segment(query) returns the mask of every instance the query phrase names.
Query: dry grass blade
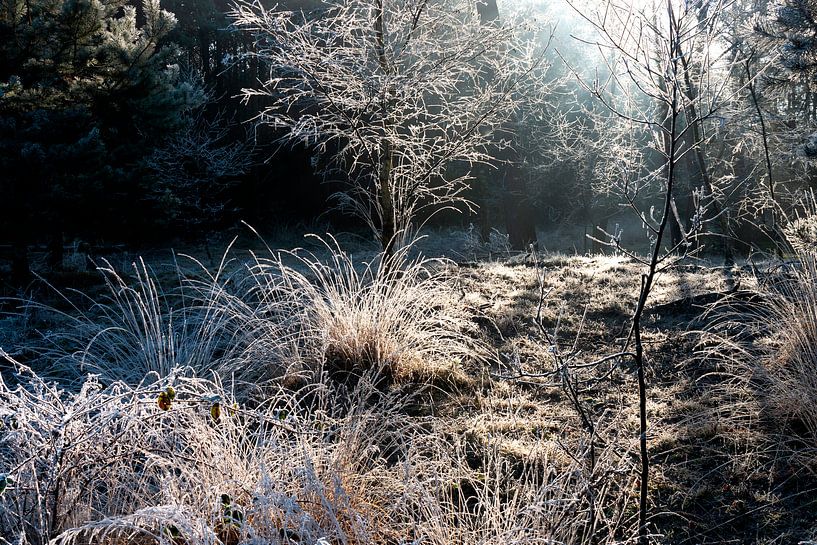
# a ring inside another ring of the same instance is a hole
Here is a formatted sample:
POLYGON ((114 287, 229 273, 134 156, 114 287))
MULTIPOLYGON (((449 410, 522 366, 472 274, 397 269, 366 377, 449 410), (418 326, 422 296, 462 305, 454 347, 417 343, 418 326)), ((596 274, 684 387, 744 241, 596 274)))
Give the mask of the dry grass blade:
POLYGON ((787 453, 809 467, 813 465, 811 453, 817 445, 817 411, 814 403, 817 398, 817 298, 817 258, 811 253, 801 253, 797 262, 759 274, 756 290, 736 292, 716 304, 706 317, 709 323, 701 338, 698 351, 703 362, 715 363, 715 368, 700 379, 713 385, 718 401, 715 408, 720 429, 735 436, 752 437, 759 454, 766 449, 778 451, 783 444, 787 453))

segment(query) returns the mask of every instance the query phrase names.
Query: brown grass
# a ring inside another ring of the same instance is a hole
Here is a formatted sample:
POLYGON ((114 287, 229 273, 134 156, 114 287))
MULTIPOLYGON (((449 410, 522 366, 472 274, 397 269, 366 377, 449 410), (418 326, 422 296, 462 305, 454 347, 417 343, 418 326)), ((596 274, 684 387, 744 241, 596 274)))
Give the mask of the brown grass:
MULTIPOLYGON (((330 251, 308 255, 281 254, 250 261, 243 281, 208 282, 201 274, 195 292, 214 318, 242 325, 244 344, 216 369, 255 361, 276 364, 285 375, 258 387, 242 401, 241 384, 189 378, 179 395, 188 399, 214 394, 239 401, 241 419, 228 414, 222 426, 214 426, 204 405, 179 404, 167 415, 155 407, 155 386, 128 385, 133 409, 142 408, 125 443, 140 462, 113 466, 103 479, 134 484, 114 498, 73 494, 61 513, 71 513, 58 534, 60 544, 82 543, 93 537, 138 535, 146 542, 160 542, 169 524, 183 531, 187 544, 210 543, 224 531, 218 496, 225 490, 246 513, 239 540, 279 543, 284 528, 303 543, 377 544, 381 543, 590 544, 630 543, 635 536, 637 417, 634 380, 628 365, 575 366, 570 375, 580 387, 579 400, 592 416, 597 430, 591 438, 565 390, 549 345, 534 321, 539 305, 540 275, 547 294, 542 309, 543 324, 561 350, 573 350, 572 364, 583 364, 616 350, 626 332, 639 284, 639 265, 626 258, 546 256, 538 267, 493 262, 460 269, 450 263, 407 259, 392 269, 375 260, 363 265, 330 244, 330 251), (277 346, 275 332, 287 333, 285 344, 277 346), (139 483, 165 482, 158 489, 139 483)), ((795 341, 769 340, 767 326, 751 347, 735 342, 728 347, 697 335, 689 326, 703 310, 689 303, 694 296, 725 292, 731 284, 726 271, 701 265, 670 270, 659 278, 644 329, 648 349, 650 445, 654 476, 651 485, 656 543, 787 542, 809 539, 808 520, 791 488, 810 486, 803 474, 784 474, 759 423, 769 415, 795 421, 794 410, 759 402, 761 391, 727 362, 778 353, 762 367, 764 382, 773 368, 793 368, 790 355, 802 352, 795 341), (692 347, 699 341, 712 350, 692 358, 692 347)), ((116 405, 110 389, 92 400, 87 425, 107 430, 97 418, 116 405)), ((8 495, 0 496, 1 519, 12 536, 21 526, 8 495)), ((56 427, 66 413, 53 409, 54 417, 36 412, 36 395, 31 400, 32 427, 56 427)), ((0 439, 0 471, 16 464, 8 434, 0 439)), ((105 466, 105 435, 99 450, 90 449, 82 467, 105 466)), ((64 390, 60 403, 69 407, 74 394, 64 390)), ((9 401, 20 395, 9 388, 3 391, 9 401)))

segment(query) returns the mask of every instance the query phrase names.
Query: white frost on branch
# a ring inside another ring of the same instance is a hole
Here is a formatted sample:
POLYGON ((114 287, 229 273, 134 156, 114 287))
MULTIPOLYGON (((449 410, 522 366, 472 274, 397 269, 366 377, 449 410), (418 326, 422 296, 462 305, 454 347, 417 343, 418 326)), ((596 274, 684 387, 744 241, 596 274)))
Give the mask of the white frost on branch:
POLYGON ((491 160, 494 149, 506 143, 495 133, 510 130, 505 124, 521 112, 523 105, 542 104, 546 96, 544 50, 550 41, 543 28, 534 28, 532 18, 502 13, 502 20, 481 16, 474 0, 327 0, 319 10, 302 12, 268 9, 258 0, 239 0, 232 13, 236 26, 255 35, 254 54, 268 69, 255 87, 242 89, 243 98, 267 104, 254 121, 279 129, 281 144, 309 146, 324 156, 326 167, 343 169, 351 183, 343 203, 364 219, 376 234, 390 221, 398 234, 412 229, 412 220, 457 203, 466 203, 463 193, 469 183, 471 166, 491 160))

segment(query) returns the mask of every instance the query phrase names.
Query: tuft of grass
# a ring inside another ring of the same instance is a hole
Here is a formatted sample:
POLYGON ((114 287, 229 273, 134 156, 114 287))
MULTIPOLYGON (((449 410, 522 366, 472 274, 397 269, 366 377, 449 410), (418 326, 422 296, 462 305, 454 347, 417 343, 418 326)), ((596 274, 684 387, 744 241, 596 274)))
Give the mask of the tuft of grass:
POLYGON ((322 259, 313 252, 285 252, 268 259, 258 259, 251 271, 257 297, 265 301, 286 302, 290 316, 296 316, 300 337, 299 356, 309 367, 324 369, 332 374, 355 376, 372 369, 378 370, 384 377, 398 382, 413 378, 438 378, 455 383, 468 382, 462 371, 462 364, 484 361, 487 350, 474 333, 469 313, 462 296, 455 291, 448 261, 417 257, 409 258, 409 246, 388 257, 381 255, 371 262, 359 264, 331 238, 326 244, 328 258, 322 259))
POLYGON ((471 383, 462 366, 485 361, 487 350, 472 329, 471 315, 456 289, 450 262, 409 256, 409 247, 390 257, 378 256, 369 263, 358 263, 331 238, 320 255, 303 251, 279 252, 242 263, 226 255, 213 273, 194 259, 186 269, 177 263, 169 275, 172 288, 166 289, 155 272, 139 259, 128 277, 108 265, 99 269, 106 287, 102 296, 93 297, 76 292, 58 293, 63 309, 29 302, 23 307, 51 315, 62 326, 46 331, 41 342, 26 349, 39 357, 39 366, 77 380, 90 371, 107 383, 122 381, 135 386, 147 376, 165 378, 179 375, 233 379, 256 386, 272 379, 296 388, 325 370, 337 378, 351 378, 376 368, 387 381, 416 381, 465 386, 471 383))
POLYGON ((285 330, 284 324, 259 318, 257 308, 241 298, 235 287, 238 282, 236 276, 226 272, 228 262, 225 258, 217 270, 211 273, 194 259, 192 270, 184 270, 178 261, 169 275, 171 288, 164 287, 157 273, 140 260, 133 263, 130 276, 117 271, 108 263, 98 269, 104 284, 101 295, 91 296, 74 290, 56 292, 59 306, 27 301, 23 307, 49 317, 57 326, 43 331, 42 340, 23 349, 37 356, 38 366, 66 379, 80 380, 86 373, 95 373, 104 384, 122 381, 134 386, 150 376, 164 378, 180 375, 239 379, 247 383, 256 383, 282 373, 276 366, 287 358, 277 350, 292 340, 293 332, 285 330), (259 339, 274 338, 276 343, 264 343, 263 358, 258 351, 259 339))
POLYGON ((717 392, 716 409, 720 428, 737 437, 745 435, 760 443, 755 448, 778 449, 781 441, 792 456, 802 458, 811 466, 810 454, 817 445, 817 257, 809 253, 800 253, 797 262, 760 274, 756 280, 757 287, 750 291, 739 291, 716 303, 705 318, 709 323, 701 338, 698 351, 702 362, 708 362, 713 369, 700 380, 713 384, 717 392), (779 443, 771 446, 762 444, 769 439, 779 443))
POLYGON ((763 308, 768 314, 767 318, 770 330, 764 350, 766 354, 764 365, 765 376, 769 383, 767 398, 775 417, 788 422, 806 434, 810 447, 817 447, 817 257, 805 253, 800 260, 801 266, 793 271, 790 276, 775 283, 763 299, 763 308))

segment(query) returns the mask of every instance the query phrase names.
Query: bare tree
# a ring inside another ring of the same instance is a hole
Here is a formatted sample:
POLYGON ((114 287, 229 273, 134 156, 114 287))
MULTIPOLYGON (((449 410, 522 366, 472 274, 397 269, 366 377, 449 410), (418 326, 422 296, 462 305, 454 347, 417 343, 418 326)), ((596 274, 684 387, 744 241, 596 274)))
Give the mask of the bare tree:
POLYGON ((708 223, 720 221, 721 212, 707 213, 707 207, 713 207, 711 180, 705 179, 694 193, 697 197, 690 218, 681 218, 675 201, 678 167, 688 154, 693 154, 702 172, 707 166, 699 154, 708 140, 707 130, 727 96, 727 80, 711 77, 713 66, 709 57, 715 38, 715 24, 724 7, 719 0, 703 3, 661 0, 652 8, 635 9, 631 3, 607 0, 596 10, 575 9, 597 30, 598 38, 590 41, 602 54, 609 76, 585 84, 587 89, 612 113, 653 137, 653 154, 661 158, 656 169, 640 156, 622 157, 623 171, 629 173, 623 180, 620 193, 625 205, 637 215, 647 231, 650 243, 646 257, 621 246, 617 233, 609 234, 605 243, 643 263, 645 269, 640 280, 640 290, 629 333, 618 355, 634 362, 637 375, 639 402, 639 438, 641 463, 639 497, 639 544, 646 545, 649 540, 648 486, 650 465, 648 443, 647 394, 647 356, 642 338, 642 321, 657 275, 693 249, 693 240, 704 232, 708 223), (681 235, 677 243, 667 243, 667 232, 674 221, 681 235))
POLYGON ((177 222, 184 224, 194 224, 213 220, 224 212, 223 190, 236 182, 237 177, 246 173, 253 164, 253 151, 251 146, 241 139, 230 141, 230 123, 221 113, 206 119, 203 109, 186 115, 182 127, 144 161, 150 177, 147 193, 149 197, 161 204, 164 211, 177 222))
POLYGON ((377 236, 387 255, 418 227, 414 221, 464 200, 472 165, 488 162, 495 151, 509 145, 508 139, 495 137, 505 121, 513 116, 523 102, 542 99, 545 90, 536 82, 536 75, 546 68, 539 33, 530 20, 524 24, 513 18, 482 18, 475 0, 328 0, 322 9, 306 12, 267 10, 259 0, 240 0, 232 13, 237 26, 255 35, 254 55, 268 66, 268 75, 257 87, 243 90, 244 101, 257 98, 267 103, 255 121, 280 130, 282 144, 299 144, 312 148, 332 168, 340 168, 350 178, 350 189, 341 196, 340 205, 360 216, 377 236))
POLYGON ((817 119, 817 103, 810 80, 809 42, 798 38, 806 30, 815 28, 811 18, 802 15, 812 8, 803 3, 780 2, 776 3, 736 0, 730 7, 729 22, 723 25, 725 37, 736 60, 733 66, 732 78, 736 87, 743 90, 743 100, 735 102, 725 116, 729 121, 733 154, 743 160, 728 162, 740 164, 746 178, 738 211, 741 220, 750 224, 769 238, 779 256, 792 251, 785 233, 801 212, 807 213, 810 208, 810 180, 814 172, 811 158, 817 141, 813 136, 803 138, 803 134, 815 130, 817 119))

